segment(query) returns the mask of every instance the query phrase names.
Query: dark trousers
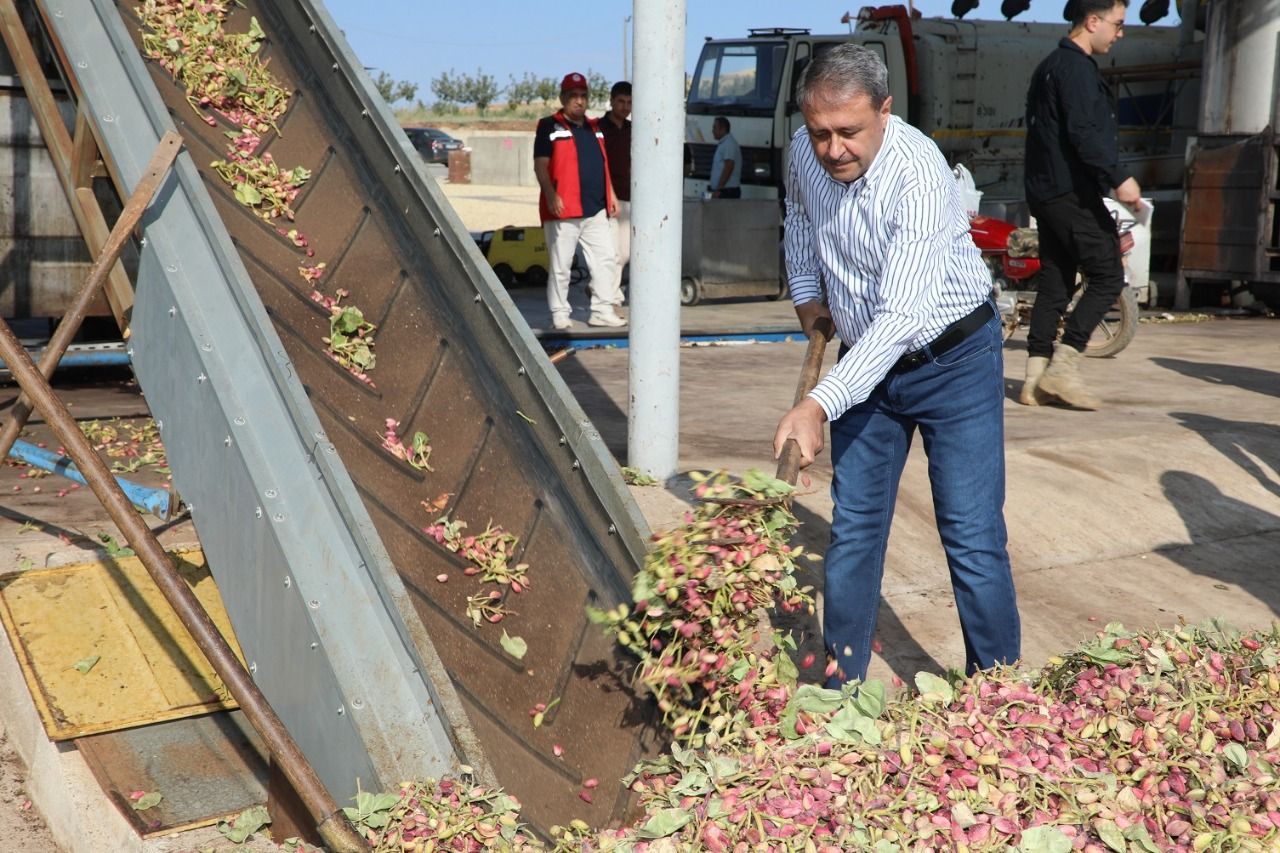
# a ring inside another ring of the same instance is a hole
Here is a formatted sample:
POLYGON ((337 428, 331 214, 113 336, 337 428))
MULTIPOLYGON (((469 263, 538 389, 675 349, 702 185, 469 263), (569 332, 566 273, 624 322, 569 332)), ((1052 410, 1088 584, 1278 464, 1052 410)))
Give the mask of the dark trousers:
POLYGON ((1028 330, 1028 355, 1051 357, 1060 322, 1076 289, 1076 271, 1082 271, 1089 285, 1064 326, 1062 342, 1083 352, 1095 328, 1114 303, 1124 288, 1124 277, 1116 224, 1100 196, 1084 197, 1073 192, 1051 200, 1030 204, 1031 212, 1037 219, 1041 271, 1037 280, 1037 292, 1028 330))

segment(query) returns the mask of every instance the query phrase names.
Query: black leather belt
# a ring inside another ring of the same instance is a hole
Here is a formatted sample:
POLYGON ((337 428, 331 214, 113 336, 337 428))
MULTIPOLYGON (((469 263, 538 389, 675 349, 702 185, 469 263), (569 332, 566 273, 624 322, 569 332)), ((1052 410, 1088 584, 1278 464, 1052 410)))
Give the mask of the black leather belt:
POLYGON ((895 364, 893 370, 899 372, 907 372, 920 367, 932 360, 941 356, 961 343, 972 334, 984 326, 994 315, 991 301, 985 301, 969 314, 951 324, 928 346, 905 354, 895 364))

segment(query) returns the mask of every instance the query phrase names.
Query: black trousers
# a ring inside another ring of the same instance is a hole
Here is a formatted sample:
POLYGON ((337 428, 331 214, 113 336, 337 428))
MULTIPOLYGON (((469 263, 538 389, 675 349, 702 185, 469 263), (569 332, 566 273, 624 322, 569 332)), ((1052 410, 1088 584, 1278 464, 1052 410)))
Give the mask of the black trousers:
POLYGON ((1037 293, 1030 320, 1028 334, 1028 356, 1052 356, 1054 341, 1067 306, 1075 292, 1077 271, 1082 271, 1089 284, 1065 325, 1062 342, 1082 352, 1096 327, 1125 287, 1118 234, 1115 221, 1099 196, 1086 197, 1069 193, 1049 201, 1032 203, 1029 208, 1037 220, 1041 269, 1037 282, 1037 293))

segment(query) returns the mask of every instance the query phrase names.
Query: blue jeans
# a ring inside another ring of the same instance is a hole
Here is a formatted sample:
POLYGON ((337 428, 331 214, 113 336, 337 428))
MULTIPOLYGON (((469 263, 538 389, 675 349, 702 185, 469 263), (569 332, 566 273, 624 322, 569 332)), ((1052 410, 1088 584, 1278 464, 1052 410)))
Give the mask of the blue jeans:
POLYGON ((831 423, 834 506, 830 547, 825 558, 824 629, 826 647, 838 661, 838 671, 826 683, 832 688, 849 679, 865 679, 877 617, 886 548, 901 474, 915 432, 918 428, 926 451, 937 525, 945 551, 965 646, 967 673, 1016 660, 1020 657, 1020 624, 1008 555, 1004 518, 1003 373, 1001 328, 997 311, 992 320, 939 358, 910 371, 892 370, 865 401, 831 423))

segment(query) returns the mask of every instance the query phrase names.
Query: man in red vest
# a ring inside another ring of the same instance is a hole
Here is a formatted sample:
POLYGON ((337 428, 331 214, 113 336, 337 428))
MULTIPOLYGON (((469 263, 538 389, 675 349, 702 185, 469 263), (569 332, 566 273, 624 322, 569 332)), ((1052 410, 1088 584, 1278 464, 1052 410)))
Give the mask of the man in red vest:
POLYGON ((554 329, 572 329, 568 296, 571 266, 576 247, 581 244, 591 279, 591 312, 587 323, 592 326, 619 327, 628 324, 617 312, 616 303, 621 302, 615 275, 616 253, 608 218, 617 212, 602 134, 595 119, 587 118, 588 84, 583 74, 570 73, 561 81, 561 110, 539 121, 534 140, 534 169, 541 191, 539 207, 550 257, 551 273, 548 282, 548 303, 554 329))

